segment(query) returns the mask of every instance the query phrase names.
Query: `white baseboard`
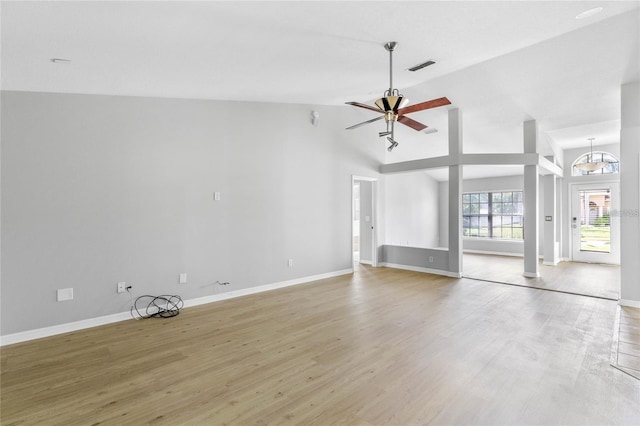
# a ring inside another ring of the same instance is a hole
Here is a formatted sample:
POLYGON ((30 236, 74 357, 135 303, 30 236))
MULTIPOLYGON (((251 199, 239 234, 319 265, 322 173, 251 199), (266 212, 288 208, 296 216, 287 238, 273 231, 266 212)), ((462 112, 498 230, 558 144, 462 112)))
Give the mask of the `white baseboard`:
POLYGON ((243 289, 192 299, 184 302, 184 307, 191 307, 200 305, 234 298, 263 292, 291 286, 347 274, 353 273, 353 268, 322 274, 311 276, 275 283, 243 289))
POLYGON ((114 314, 68 323, 53 326, 0 336, 0 346, 2 346, 51 336, 80 330, 108 324, 123 321, 128 319, 132 319, 130 312, 125 312, 114 314))
POLYGON ((542 264, 546 266, 557 266, 560 262, 560 260, 555 260, 557 261, 543 261, 543 263, 542 264))
POLYGON ((532 278, 539 278, 540 276, 540 274, 539 273, 535 273, 523 272, 523 274, 521 274, 525 277, 532 278))
MULTIPOLYGON (((68 323, 0 336, 0 346, 3 346, 56 335, 132 319, 130 312, 125 312, 114 314, 68 323)), ((311 276, 275 283, 222 293, 184 301, 185 308, 243 296, 272 290, 347 274, 353 273, 353 268, 333 272, 311 276)))
POLYGON ((628 300, 620 299, 618 302, 619 305, 622 306, 637 308, 640 308, 640 301, 628 300))
POLYGON ((387 267, 397 269, 409 270, 411 271, 427 273, 439 275, 456 278, 462 278, 462 274, 460 273, 453 272, 436 269, 432 269, 407 265, 397 264, 393 263, 381 262, 379 265, 383 267, 387 267))

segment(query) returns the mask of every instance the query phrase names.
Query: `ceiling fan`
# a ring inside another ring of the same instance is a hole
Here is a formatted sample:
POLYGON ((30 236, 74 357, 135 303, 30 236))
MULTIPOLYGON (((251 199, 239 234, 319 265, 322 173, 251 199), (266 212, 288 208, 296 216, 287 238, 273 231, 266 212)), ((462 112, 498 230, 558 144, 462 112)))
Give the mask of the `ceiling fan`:
POLYGON ((398 144, 394 137, 394 123, 399 122, 417 131, 421 131, 425 133, 431 133, 438 130, 429 128, 425 125, 406 116, 406 114, 451 104, 451 102, 445 97, 439 98, 408 106, 409 100, 399 93, 399 90, 393 88, 393 77, 392 58, 393 52, 398 43, 395 42, 388 42, 384 46, 389 53, 389 67, 390 81, 389 88, 384 92, 383 97, 375 101, 375 107, 365 104, 357 102, 346 102, 346 104, 370 110, 378 113, 382 113, 383 115, 349 127, 346 130, 352 129, 380 120, 384 119, 386 123, 386 131, 379 132, 379 137, 386 136, 391 145, 388 147, 388 151, 392 151, 398 144))

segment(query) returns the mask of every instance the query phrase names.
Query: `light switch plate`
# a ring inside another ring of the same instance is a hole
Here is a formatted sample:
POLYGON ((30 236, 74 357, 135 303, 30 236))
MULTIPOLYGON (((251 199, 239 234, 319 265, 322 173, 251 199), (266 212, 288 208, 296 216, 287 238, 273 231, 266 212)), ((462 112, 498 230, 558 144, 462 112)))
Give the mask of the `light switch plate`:
POLYGON ((186 284, 187 282, 187 273, 181 273, 179 276, 179 283, 182 284, 186 284))

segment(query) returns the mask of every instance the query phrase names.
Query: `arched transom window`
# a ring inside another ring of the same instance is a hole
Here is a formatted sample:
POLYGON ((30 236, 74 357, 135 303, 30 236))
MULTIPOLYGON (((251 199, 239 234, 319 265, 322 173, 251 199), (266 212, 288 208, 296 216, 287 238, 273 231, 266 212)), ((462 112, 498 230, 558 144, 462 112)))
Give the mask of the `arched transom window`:
POLYGON ((593 151, 584 154, 576 159, 572 166, 572 176, 594 175, 607 174, 615 174, 619 173, 619 161, 615 156, 607 152, 593 151), (603 168, 593 171, 589 171, 578 168, 576 165, 591 162, 606 162, 607 164, 603 168))

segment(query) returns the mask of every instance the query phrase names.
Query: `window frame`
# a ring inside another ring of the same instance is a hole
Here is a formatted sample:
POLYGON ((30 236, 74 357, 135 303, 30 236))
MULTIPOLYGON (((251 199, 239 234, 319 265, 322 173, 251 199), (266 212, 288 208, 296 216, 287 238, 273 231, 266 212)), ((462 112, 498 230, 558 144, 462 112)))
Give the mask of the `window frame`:
POLYGON ((571 176, 576 177, 596 175, 620 174, 620 165, 619 160, 616 156, 609 152, 603 151, 589 151, 577 157, 571 167, 571 176), (592 161, 604 161, 605 155, 616 161, 611 161, 607 160, 607 162, 614 165, 613 170, 605 172, 608 168, 607 167, 591 172, 578 169, 575 165, 587 162, 592 155, 592 161))
POLYGON ((489 240, 501 240, 515 242, 524 242, 524 190, 500 190, 467 192, 462 194, 462 228, 463 238, 489 240), (481 231, 486 228, 486 235, 481 231), (496 236, 496 229, 500 230, 496 236), (508 229, 508 233, 504 231, 508 229))

